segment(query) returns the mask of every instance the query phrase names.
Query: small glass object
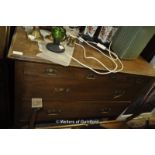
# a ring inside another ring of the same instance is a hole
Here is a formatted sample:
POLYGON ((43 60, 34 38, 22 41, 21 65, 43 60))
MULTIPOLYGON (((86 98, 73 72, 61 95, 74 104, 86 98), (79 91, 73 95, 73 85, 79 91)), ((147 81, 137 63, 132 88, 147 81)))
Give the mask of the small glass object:
POLYGON ((60 53, 64 52, 65 48, 61 45, 60 44, 61 41, 65 40, 66 36, 66 30, 62 27, 52 27, 52 36, 54 40, 54 42, 53 43, 49 43, 46 45, 47 49, 51 51, 56 53, 60 53))

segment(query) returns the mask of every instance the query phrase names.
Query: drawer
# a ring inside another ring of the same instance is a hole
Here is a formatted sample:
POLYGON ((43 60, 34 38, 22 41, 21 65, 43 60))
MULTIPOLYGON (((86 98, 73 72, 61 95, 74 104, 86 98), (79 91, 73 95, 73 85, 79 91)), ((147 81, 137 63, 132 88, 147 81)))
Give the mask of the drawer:
POLYGON ((24 70, 23 68, 24 75, 34 76, 35 77, 40 78, 40 80, 46 80, 48 81, 57 79, 66 80, 84 80, 90 82, 95 82, 107 84, 107 83, 111 83, 114 85, 121 84, 119 85, 141 84, 142 84, 148 80, 148 78, 143 77, 145 76, 140 76, 128 74, 120 73, 116 73, 105 75, 99 75, 89 70, 84 68, 70 67, 66 67, 58 65, 45 64, 28 62, 23 62, 24 70))
MULTIPOLYGON (((122 113, 125 108, 131 103, 129 102, 107 102, 99 101, 79 102, 57 102, 43 101, 43 107, 38 113, 37 117, 37 121, 45 121, 57 119, 73 119, 88 118, 107 117, 115 117, 122 113)), ((20 113, 20 117, 19 115, 20 120, 25 121, 27 121, 30 117, 32 112, 31 105, 31 101, 26 101, 26 100, 22 103, 24 103, 21 108, 20 113)))
POLYGON ((95 79, 88 79, 82 80, 62 78, 54 78, 48 77, 44 78, 39 76, 24 75, 22 81, 23 81, 22 86, 23 84, 23 97, 29 98, 36 97, 53 100, 113 100, 120 101, 124 100, 131 101, 136 97, 139 91, 140 90, 147 84, 146 79, 148 82, 148 79, 144 77, 138 77, 134 75, 134 76, 121 74, 115 74, 107 76, 102 76, 103 78, 99 80, 95 79), (127 76, 129 80, 125 81, 126 77, 127 76))
MULTIPOLYGON (((86 69, 77 68, 73 67, 64 67, 57 65, 53 65, 34 63, 26 62, 21 65, 22 66, 16 80, 18 85, 15 87, 21 89, 16 90, 17 102, 16 107, 20 107, 14 112, 19 116, 15 118, 26 121, 30 118, 32 112, 31 105, 31 98, 42 98, 44 106, 39 112, 37 117, 38 121, 56 119, 66 119, 100 117, 111 117, 119 115, 129 103, 137 97, 139 91, 147 84, 148 78, 141 76, 120 73, 107 75, 98 75, 86 69), (21 90, 21 92, 18 91, 21 90)), ((18 66, 20 69, 20 61, 18 66)))
POLYGON ((83 79, 87 77, 85 77, 86 71, 86 70, 81 68, 69 67, 65 67, 58 65, 45 64, 37 63, 25 62, 24 65, 24 75, 28 75, 38 77, 45 79, 45 78, 50 79, 69 79, 67 80, 74 79, 83 79))
MULTIPOLYGON (((77 68, 73 67, 64 67, 57 65, 42 64, 40 63, 23 62, 21 66, 23 65, 23 72, 22 76, 19 76, 18 83, 19 87, 22 87, 22 92, 19 96, 23 99, 41 98, 44 100, 49 99, 47 100, 54 101, 93 101, 99 100, 114 101, 133 101, 138 95, 139 91, 143 88, 146 83, 147 85, 148 78, 141 76, 126 74, 120 73, 116 74, 102 75, 98 75, 86 69, 77 68), (48 74, 45 69, 49 69, 54 67, 54 74, 48 74)), ((20 64, 17 65, 20 66, 20 64)))
POLYGON ((79 80, 57 79, 43 79, 39 77, 29 76, 25 75, 23 79, 23 84, 22 82, 23 88, 23 98, 36 98, 50 99, 51 101, 66 100, 95 100, 107 100, 112 101, 110 100, 123 101, 121 100, 129 101, 133 100, 137 95, 137 93, 143 86, 140 84, 132 84, 125 82, 123 83, 121 82, 113 84, 113 82, 99 81, 90 82, 89 80, 85 80, 77 81, 79 80))

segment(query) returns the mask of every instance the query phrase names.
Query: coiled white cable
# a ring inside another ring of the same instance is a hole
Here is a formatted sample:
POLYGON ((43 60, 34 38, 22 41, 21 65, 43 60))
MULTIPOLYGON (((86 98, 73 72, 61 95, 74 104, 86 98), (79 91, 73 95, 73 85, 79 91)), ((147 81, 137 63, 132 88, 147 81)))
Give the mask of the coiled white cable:
MULTIPOLYGON (((104 46, 102 44, 96 43, 96 45, 104 50, 107 50, 109 53, 110 57, 103 53, 102 51, 90 44, 86 41, 84 40, 85 43, 91 47, 98 51, 104 56, 111 60, 115 65, 116 66, 115 69, 111 70, 110 71, 114 73, 117 72, 118 64, 114 61, 118 61, 116 60, 120 61, 120 60, 116 54, 110 51, 112 50, 108 49, 104 46), (115 58, 113 58, 114 55, 115 58)), ((110 46, 109 47, 110 49, 110 46)))
POLYGON ((118 71, 116 72, 118 72, 122 71, 124 67, 122 62, 118 57, 116 54, 117 53, 115 53, 110 50, 112 42, 111 42, 108 49, 106 49, 109 53, 109 54, 111 58, 113 54, 114 57, 117 57, 113 59, 118 60, 119 64, 120 62, 121 68, 116 70, 118 71))
POLYGON ((119 72, 123 70, 123 65, 121 61, 115 53, 110 50, 111 44, 110 45, 108 49, 106 47, 100 44, 94 43, 96 42, 90 42, 97 45, 98 47, 98 44, 101 49, 102 47, 100 46, 103 46, 104 50, 107 50, 109 52, 109 56, 108 56, 105 54, 100 50, 89 43, 82 38, 78 38, 78 37, 71 35, 73 34, 68 34, 71 36, 78 39, 80 42, 84 42, 89 46, 100 52, 100 53, 111 61, 112 61, 115 66, 114 69, 110 69, 100 61, 94 57, 89 56, 89 58, 86 54, 86 51, 84 46, 80 44, 76 43, 75 44, 79 46, 83 49, 84 53, 84 58, 87 59, 92 59, 96 61, 103 67, 107 70, 109 71, 105 72, 100 72, 92 68, 87 65, 86 65, 78 60, 72 56, 67 54, 66 55, 70 57, 75 61, 81 65, 89 69, 98 74, 103 75, 109 74, 111 73, 115 73, 119 72), (115 62, 117 61, 121 64, 121 68, 119 70, 118 68, 118 64, 115 62))
POLYGON ((70 57, 75 61, 79 63, 81 65, 89 69, 98 74, 103 75, 107 74, 112 73, 113 70, 108 69, 106 66, 97 59, 93 57, 87 57, 86 54, 84 46, 81 45, 77 43, 75 44, 78 45, 82 47, 84 52, 84 57, 88 59, 93 59, 100 63, 102 66, 108 70, 108 72, 100 72, 92 68, 87 65, 86 65, 78 60, 72 56, 67 54, 66 55, 70 57))
POLYGON ((100 61, 94 57, 88 56, 86 56, 86 52, 85 47, 80 44, 76 43, 75 44, 82 47, 84 52, 84 58, 88 59, 92 59, 96 61, 103 67, 110 72, 113 71, 115 71, 117 68, 117 64, 110 58, 106 56, 108 58, 115 63, 115 68, 114 69, 110 69, 100 61))

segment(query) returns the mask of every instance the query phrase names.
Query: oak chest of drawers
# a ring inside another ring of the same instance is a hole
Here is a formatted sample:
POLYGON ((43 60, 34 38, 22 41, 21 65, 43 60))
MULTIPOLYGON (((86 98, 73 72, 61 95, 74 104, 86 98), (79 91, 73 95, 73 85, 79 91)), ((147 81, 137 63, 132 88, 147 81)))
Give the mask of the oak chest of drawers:
MULTIPOLYGON (((66 67, 54 64, 36 57, 36 53, 38 52, 38 48, 36 44, 29 41, 22 30, 18 28, 15 35, 9 52, 8 57, 15 59, 15 119, 15 126, 20 127, 28 124, 32 115, 34 109, 32 103, 33 99, 42 99, 42 106, 37 113, 36 122, 49 122, 53 120, 64 119, 90 119, 101 118, 114 119, 122 113, 125 108, 127 108, 138 95, 140 90, 149 82, 154 81, 155 72, 149 64, 140 59, 133 61, 123 61, 124 66, 124 70, 120 73, 116 73, 105 75, 98 75, 89 70, 71 62, 70 66, 66 67), (23 56, 18 56, 13 54, 14 50, 23 52, 23 56), (22 40, 22 45, 18 44, 18 40, 22 40)), ((78 57, 77 53, 78 49, 75 49, 75 57, 78 57)), ((100 68, 94 64, 93 68, 100 69, 100 68)))
POLYGON ((32 104, 32 99, 42 99, 43 106, 40 110, 37 115, 36 122, 41 122, 48 121, 56 119, 67 119, 100 118, 115 118, 130 104, 138 95, 139 90, 141 90, 148 81, 153 79, 144 76, 140 76, 120 73, 102 76, 103 75, 98 75, 88 70, 74 67, 64 67, 57 65, 45 64, 41 63, 16 61, 16 69, 15 67, 16 75, 16 84, 16 100, 15 119, 17 124, 24 124, 28 123, 33 111, 32 104))

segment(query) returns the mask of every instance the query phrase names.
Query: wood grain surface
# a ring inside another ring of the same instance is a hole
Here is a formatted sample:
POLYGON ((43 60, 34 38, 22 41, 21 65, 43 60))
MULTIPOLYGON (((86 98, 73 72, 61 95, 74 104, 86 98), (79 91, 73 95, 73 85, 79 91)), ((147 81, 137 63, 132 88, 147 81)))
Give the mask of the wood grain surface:
MULTIPOLYGON (((9 51, 8 56, 10 58, 21 60, 31 61, 35 62, 52 63, 52 62, 42 59, 37 57, 36 54, 40 52, 38 48, 38 46, 36 42, 33 42, 28 39, 26 34, 23 28, 21 27, 17 27, 16 30, 16 32, 13 38, 12 44, 9 51), (23 55, 21 56, 13 54, 13 51, 19 51, 23 53, 23 55)), ((147 62, 140 57, 138 59, 132 60, 122 60, 124 66, 123 73, 135 74, 140 75, 155 76, 155 69, 147 62)), ((104 70, 100 65, 93 60, 88 60, 84 59, 83 55, 83 51, 81 47, 77 46, 75 46, 74 57, 76 58, 87 65, 95 69, 104 70)), ((93 56, 97 58, 108 66, 112 68, 113 66, 111 62, 106 58, 100 54, 100 53, 93 49, 85 45, 84 44, 88 56, 93 56)), ((83 67, 72 59, 70 66, 79 67, 83 67)))

